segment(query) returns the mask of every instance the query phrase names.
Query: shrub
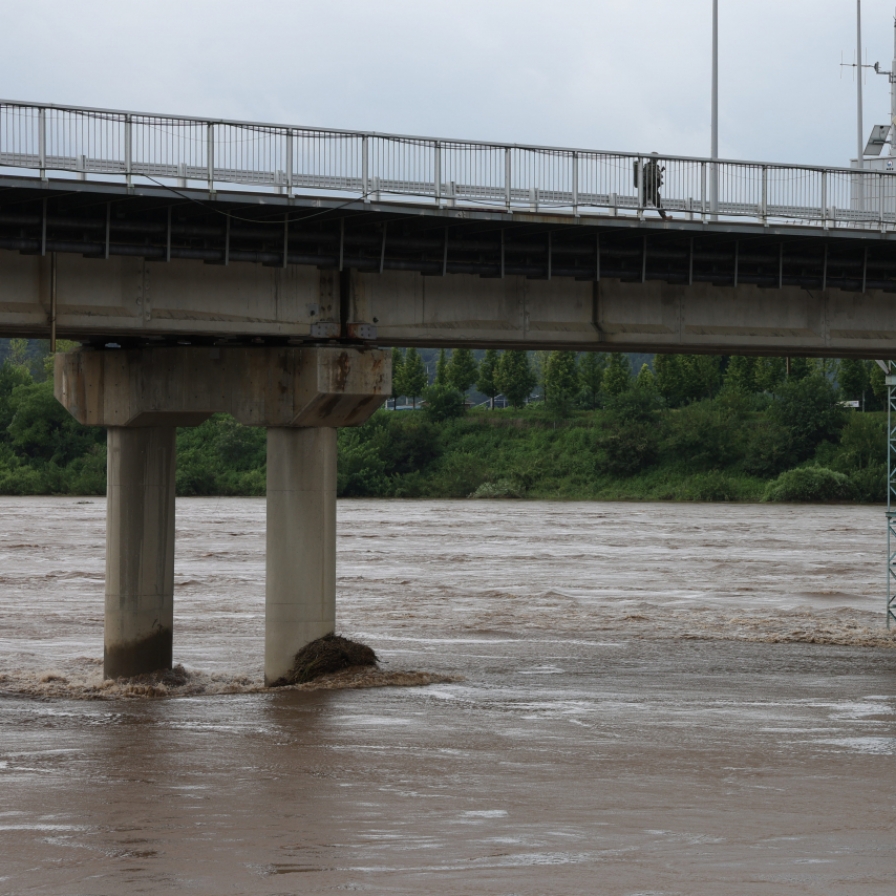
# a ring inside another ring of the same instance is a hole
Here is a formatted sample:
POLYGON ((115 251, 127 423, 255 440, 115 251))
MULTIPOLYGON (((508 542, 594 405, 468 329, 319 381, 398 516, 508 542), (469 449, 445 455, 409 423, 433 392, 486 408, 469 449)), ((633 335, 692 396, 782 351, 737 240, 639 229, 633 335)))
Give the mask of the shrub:
POLYGON ((804 467, 785 472, 767 486, 762 500, 766 502, 824 502, 847 501, 853 498, 853 487, 848 477, 824 467, 804 467))
POLYGON ((659 437, 655 426, 651 423, 638 421, 627 423, 615 423, 598 440, 598 455, 597 466, 600 471, 612 476, 629 477, 654 464, 658 458, 659 437))
POLYGON ((737 481, 723 473, 716 471, 712 471, 691 476, 678 492, 675 497, 681 500, 708 502, 720 501, 725 502, 741 500, 741 489, 737 481))
POLYGON ((463 393, 458 390, 446 385, 435 384, 427 388, 423 394, 425 404, 423 409, 428 420, 435 422, 461 417, 465 411, 465 401, 463 393))

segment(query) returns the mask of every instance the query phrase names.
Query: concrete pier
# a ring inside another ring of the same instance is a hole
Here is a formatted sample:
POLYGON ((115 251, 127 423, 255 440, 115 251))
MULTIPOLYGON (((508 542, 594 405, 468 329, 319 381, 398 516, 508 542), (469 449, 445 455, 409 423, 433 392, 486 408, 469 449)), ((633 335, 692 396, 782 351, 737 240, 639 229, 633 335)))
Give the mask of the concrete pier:
POLYGON ((172 666, 175 500, 175 429, 171 427, 124 428, 108 428, 106 584, 105 593, 104 672, 106 678, 128 677, 172 666))
POLYGON ((265 650, 265 682, 271 686, 286 675, 298 650, 309 642, 335 630, 336 483, 336 428, 269 428, 267 434, 266 605, 265 650))
POLYGON ((286 674, 298 649, 335 628, 336 427, 363 424, 391 392, 390 354, 382 350, 343 346, 301 347, 156 347, 139 349, 73 352, 56 356, 55 397, 83 424, 108 426, 108 480, 105 667, 106 677, 132 676, 172 667, 173 631, 175 427, 199 425, 213 413, 229 412, 242 424, 268 427, 265 681, 272 685, 286 674))

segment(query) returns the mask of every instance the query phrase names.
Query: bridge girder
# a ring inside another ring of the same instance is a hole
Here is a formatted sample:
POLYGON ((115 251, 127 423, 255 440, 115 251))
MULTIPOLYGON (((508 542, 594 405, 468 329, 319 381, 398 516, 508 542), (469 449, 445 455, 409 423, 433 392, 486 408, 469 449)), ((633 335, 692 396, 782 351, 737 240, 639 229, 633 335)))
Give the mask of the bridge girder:
POLYGON ((455 346, 869 356, 896 355, 896 253, 890 233, 695 221, 680 217, 668 221, 431 207, 238 193, 219 193, 19 178, 3 178, 0 185, 0 334, 46 337, 53 302, 49 260, 55 252, 57 335, 94 343, 227 342, 305 343, 360 334, 382 345, 455 346))

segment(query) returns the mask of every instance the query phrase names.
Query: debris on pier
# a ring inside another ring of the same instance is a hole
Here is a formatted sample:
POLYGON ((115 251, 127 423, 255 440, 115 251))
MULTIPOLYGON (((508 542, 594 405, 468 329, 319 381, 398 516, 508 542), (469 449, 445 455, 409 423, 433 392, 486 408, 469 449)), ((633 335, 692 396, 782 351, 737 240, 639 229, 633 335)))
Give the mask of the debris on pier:
POLYGON ((292 685, 306 683, 323 676, 354 667, 368 667, 377 665, 377 658, 375 653, 370 647, 334 634, 328 634, 306 645, 295 656, 291 670, 277 685, 292 685))

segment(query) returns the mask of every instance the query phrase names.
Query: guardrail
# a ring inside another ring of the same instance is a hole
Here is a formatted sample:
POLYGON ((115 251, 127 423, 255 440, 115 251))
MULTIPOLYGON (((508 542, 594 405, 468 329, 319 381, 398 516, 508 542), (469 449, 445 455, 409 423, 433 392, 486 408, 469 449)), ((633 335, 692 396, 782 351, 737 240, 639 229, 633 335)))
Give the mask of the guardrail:
POLYGON ((663 210, 705 220, 715 216, 794 221, 817 226, 896 227, 896 175, 890 172, 789 165, 478 142, 298 127, 26 103, 0 100, 0 166, 8 168, 70 173, 84 180, 90 175, 123 177, 130 186, 136 177, 183 187, 199 181, 212 193, 221 184, 269 189, 290 195, 310 191, 354 195, 367 201, 388 199, 521 210, 554 210, 578 215, 591 212, 642 216, 661 203, 663 210), (661 170, 661 184, 653 174, 661 170))

